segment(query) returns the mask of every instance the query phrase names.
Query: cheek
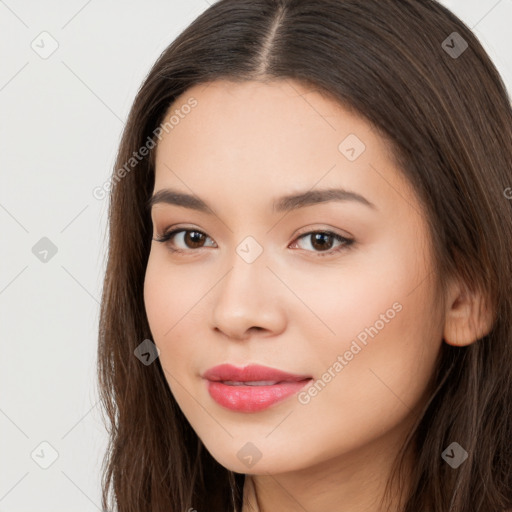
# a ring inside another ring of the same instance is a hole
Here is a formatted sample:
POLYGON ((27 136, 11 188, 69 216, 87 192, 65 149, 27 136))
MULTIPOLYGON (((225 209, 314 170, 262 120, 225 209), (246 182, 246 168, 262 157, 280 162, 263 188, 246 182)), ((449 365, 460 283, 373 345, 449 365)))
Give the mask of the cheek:
POLYGON ((201 289, 206 285, 201 285, 204 281, 200 279, 194 279, 194 275, 188 270, 183 270, 179 266, 171 268, 166 264, 164 251, 159 250, 150 253, 144 281, 144 302, 149 324, 155 340, 163 341, 172 338, 173 333, 189 313, 193 314, 193 305, 199 301, 206 291, 201 289))
POLYGON ((311 315, 302 323, 302 330, 309 333, 309 351, 314 355, 317 385, 303 396, 303 404, 309 411, 305 419, 315 429, 315 418, 328 412, 331 423, 355 440, 371 434, 367 430, 385 431, 403 420, 421 400, 433 371, 442 341, 440 315, 433 313, 435 302, 432 283, 428 278, 429 268, 424 261, 405 251, 401 255, 381 247, 378 256, 360 259, 360 268, 341 273, 330 284, 317 282, 316 292, 309 292, 310 306, 333 332, 329 332, 311 315), (322 333, 321 337, 312 335, 315 330, 322 333))
POLYGON ((158 345, 159 340, 162 339, 165 333, 172 325, 169 313, 174 310, 174 304, 172 300, 172 296, 168 293, 164 274, 158 273, 150 257, 146 272, 144 284, 144 301, 146 313, 154 342, 158 345))
MULTIPOLYGON (((180 289, 186 292, 180 282, 180 276, 178 272, 166 272, 165 267, 154 254, 150 254, 144 282, 144 300, 146 313, 153 340, 160 350, 160 361, 170 385, 169 375, 176 372, 172 362, 182 360, 176 352, 180 348, 180 344, 172 342, 176 339, 175 334, 180 325, 180 319, 185 316, 184 305, 189 301, 179 300, 174 290, 180 289)), ((183 299, 183 294, 179 293, 180 298, 183 299)))
POLYGON ((190 361, 195 360, 198 353, 204 353, 204 336, 194 336, 195 332, 204 326, 204 317, 199 318, 202 314, 201 303, 211 286, 211 272, 209 279, 200 277, 200 273, 184 267, 174 266, 170 269, 164 254, 150 254, 146 272, 144 286, 144 300, 146 313, 153 340, 160 351, 160 362, 171 387, 173 383, 172 376, 176 375, 180 380, 189 379, 191 370, 190 361))
POLYGON ((358 336, 362 343, 371 337, 370 332, 389 330, 389 326, 397 318, 406 316, 402 310, 407 304, 407 310, 417 309, 411 313, 418 316, 418 320, 425 314, 427 303, 419 304, 415 296, 424 293, 420 300, 430 300, 425 294, 424 287, 414 291, 423 278, 428 274, 427 267, 414 253, 397 254, 394 243, 376 244, 370 249, 362 249, 351 254, 330 266, 320 266, 314 270, 299 268, 289 270, 286 276, 287 282, 294 283, 294 292, 303 299, 311 313, 306 312, 303 304, 296 305, 303 310, 301 316, 297 308, 292 319, 301 322, 307 333, 314 328, 317 334, 312 340, 321 335, 327 346, 332 346, 330 351, 320 350, 329 354, 343 347, 344 340, 351 340, 358 336))
MULTIPOLYGON (((440 342, 435 342, 427 323, 419 319, 417 305, 421 304, 421 300, 412 300, 401 300, 402 308, 381 330, 358 331, 368 334, 366 344, 360 342, 357 336, 337 336, 335 343, 331 340, 316 348, 316 355, 321 351, 321 365, 316 364, 315 383, 301 397, 294 416, 301 428, 289 435, 297 438, 285 446, 291 449, 294 443, 302 446, 302 456, 314 464, 335 453, 344 453, 363 446, 396 429, 406 428, 407 423, 413 416, 415 409, 423 404, 428 383, 434 370, 440 342), (324 422, 320 426, 317 418, 323 418, 324 422)), ((341 315, 335 327, 342 333, 345 326, 341 315)), ((347 315, 345 325, 351 320, 347 315)))

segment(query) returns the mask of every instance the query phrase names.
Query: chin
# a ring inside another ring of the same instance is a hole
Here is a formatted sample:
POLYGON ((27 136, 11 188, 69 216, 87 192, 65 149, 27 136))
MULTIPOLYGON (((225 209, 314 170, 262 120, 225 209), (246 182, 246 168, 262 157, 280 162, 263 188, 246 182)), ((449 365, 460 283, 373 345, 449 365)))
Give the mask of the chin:
POLYGON ((299 469, 296 454, 284 453, 270 447, 262 447, 260 442, 260 449, 255 442, 245 441, 235 441, 228 447, 225 446, 221 447, 217 446, 215 450, 207 449, 214 459, 222 466, 231 471, 238 473, 257 475, 272 474, 282 473, 299 469))

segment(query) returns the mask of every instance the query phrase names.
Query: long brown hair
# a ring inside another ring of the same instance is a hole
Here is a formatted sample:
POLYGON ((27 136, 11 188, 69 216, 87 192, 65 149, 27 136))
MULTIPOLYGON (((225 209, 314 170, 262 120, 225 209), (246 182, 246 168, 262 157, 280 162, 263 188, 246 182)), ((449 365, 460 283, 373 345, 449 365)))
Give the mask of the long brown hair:
POLYGON ((156 131, 174 99, 195 84, 226 78, 234 81, 284 79, 300 81, 326 93, 365 118, 388 140, 397 165, 413 186, 428 215, 439 287, 452 275, 462 277, 469 290, 479 290, 488 298, 496 317, 492 331, 466 348, 442 344, 430 398, 405 444, 414 448, 416 460, 404 512, 496 512, 512 506, 512 129, 512 109, 506 88, 494 65, 471 30, 451 12, 433 0, 221 0, 213 4, 174 40, 152 67, 133 104, 120 145, 110 194, 108 259, 102 298, 99 330, 98 377, 103 409, 108 420, 109 444, 102 466, 103 507, 128 512, 240 511, 244 475, 231 472, 216 462, 204 447, 173 398, 159 360, 146 367, 133 354, 138 345, 151 337, 143 299, 143 284, 152 236, 152 221, 146 205, 154 186, 154 150, 129 169, 125 165, 141 147, 156 144, 156 131), (455 440, 470 454, 457 470, 444 463, 440 454, 455 440))

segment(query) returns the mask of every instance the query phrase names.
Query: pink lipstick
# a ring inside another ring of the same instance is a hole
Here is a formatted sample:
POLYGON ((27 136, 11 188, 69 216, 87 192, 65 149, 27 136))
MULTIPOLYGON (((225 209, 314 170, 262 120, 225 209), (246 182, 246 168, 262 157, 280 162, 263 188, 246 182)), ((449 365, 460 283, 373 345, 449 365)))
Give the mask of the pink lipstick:
POLYGON ((258 365, 251 365, 241 368, 228 364, 223 364, 209 369, 201 376, 206 379, 210 396, 220 405, 234 411, 241 412, 259 412, 297 392, 307 384, 312 378, 306 375, 296 375, 272 368, 258 365))

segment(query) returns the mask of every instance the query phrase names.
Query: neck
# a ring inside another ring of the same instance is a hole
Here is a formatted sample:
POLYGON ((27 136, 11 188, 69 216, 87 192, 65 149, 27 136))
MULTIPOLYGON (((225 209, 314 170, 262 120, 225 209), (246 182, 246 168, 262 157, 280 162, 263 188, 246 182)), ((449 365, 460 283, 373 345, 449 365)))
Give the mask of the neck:
MULTIPOLYGON (((246 475, 244 487, 242 512, 270 512, 277 509, 281 512, 295 512, 299 510, 336 510, 340 512, 384 512, 388 510, 399 511, 403 506, 410 481, 400 486, 397 480, 391 483, 390 501, 381 507, 381 503, 387 481, 390 475, 394 459, 398 451, 398 447, 390 443, 388 438, 381 438, 359 449, 302 470, 278 474, 246 475)), ((410 450, 404 462, 404 474, 410 476, 414 458, 410 450)))

